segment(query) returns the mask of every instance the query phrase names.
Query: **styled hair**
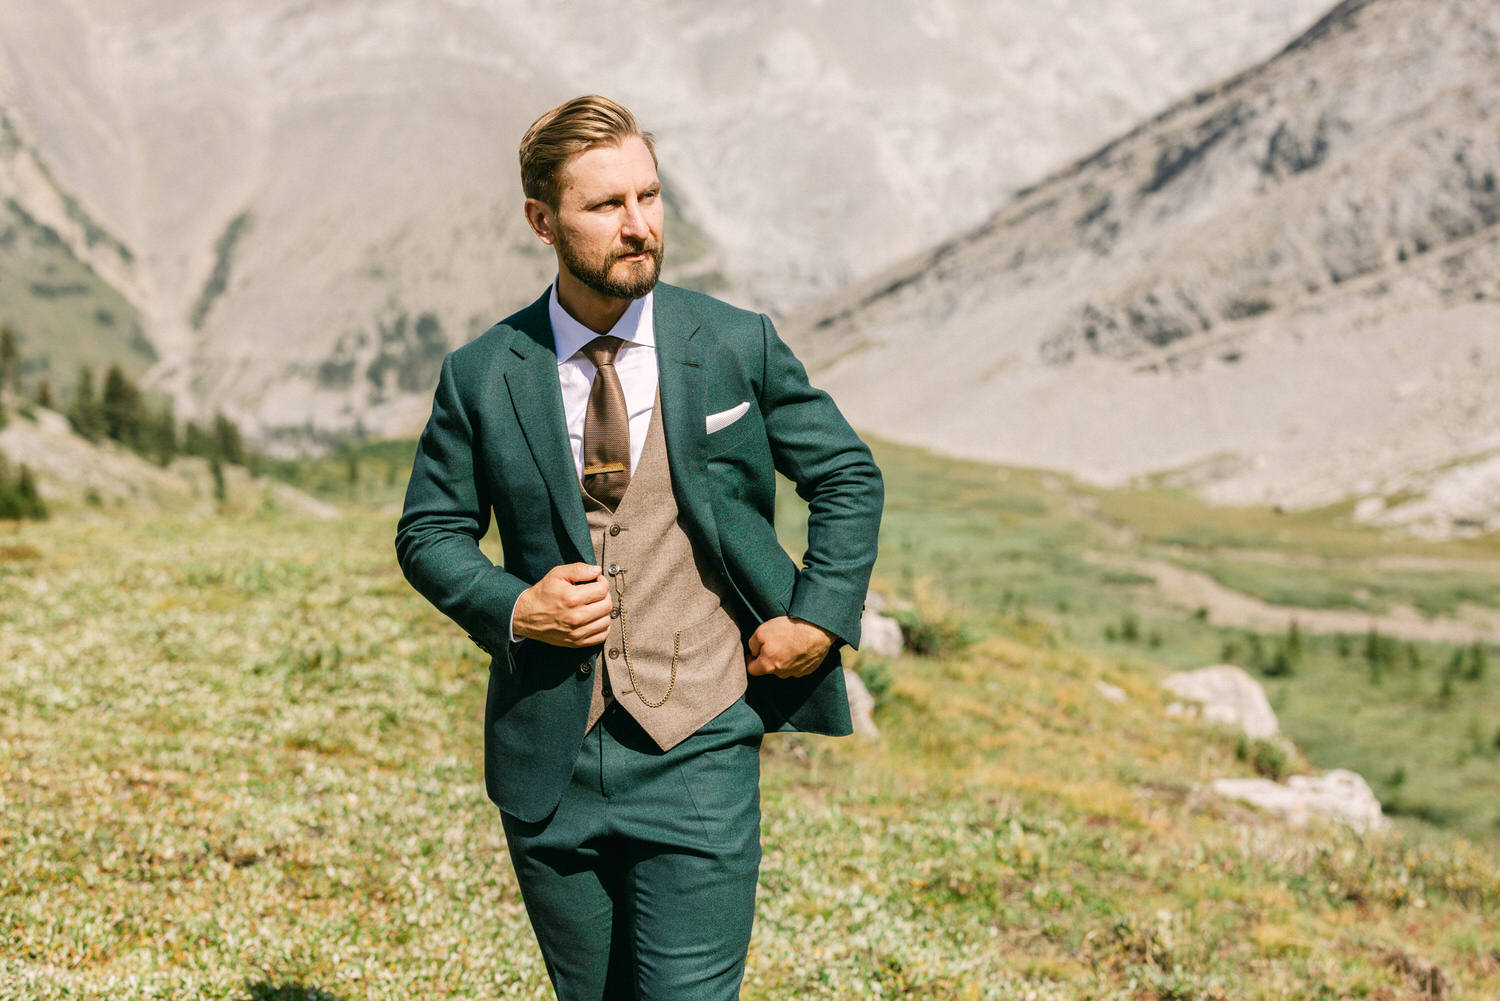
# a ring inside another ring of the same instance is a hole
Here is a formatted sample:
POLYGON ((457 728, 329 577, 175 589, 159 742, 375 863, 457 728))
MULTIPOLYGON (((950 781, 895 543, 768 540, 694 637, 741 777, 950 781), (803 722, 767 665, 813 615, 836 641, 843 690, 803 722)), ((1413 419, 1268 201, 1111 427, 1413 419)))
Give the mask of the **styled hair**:
POLYGON ((575 98, 543 114, 532 123, 519 144, 519 158, 523 191, 528 198, 536 198, 555 208, 558 204, 560 173, 569 159, 593 147, 619 144, 631 136, 640 137, 656 161, 653 135, 641 130, 630 110, 606 97, 591 94, 575 98))

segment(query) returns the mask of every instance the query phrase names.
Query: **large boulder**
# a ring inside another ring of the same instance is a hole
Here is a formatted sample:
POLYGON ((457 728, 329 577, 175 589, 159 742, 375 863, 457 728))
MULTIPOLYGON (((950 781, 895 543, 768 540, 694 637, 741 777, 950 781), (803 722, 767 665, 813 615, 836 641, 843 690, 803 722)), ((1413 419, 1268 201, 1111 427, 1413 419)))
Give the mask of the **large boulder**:
POLYGON ((1219 795, 1250 803, 1300 826, 1314 817, 1333 819, 1360 831, 1383 830, 1389 823, 1369 786, 1359 774, 1345 770, 1332 770, 1321 776, 1291 776, 1285 785, 1267 779, 1255 778, 1220 779, 1213 781, 1211 788, 1219 795))
POLYGON ((1191 713, 1195 707, 1203 719, 1235 726, 1251 738, 1268 739, 1279 733, 1278 721, 1261 686, 1241 668, 1225 664, 1170 674, 1162 683, 1166 689, 1192 706, 1179 702, 1170 705, 1167 711, 1175 713, 1191 713))
POLYGON ((872 591, 868 593, 861 619, 861 638, 860 649, 863 654, 892 659, 898 658, 904 649, 902 628, 895 619, 882 613, 888 604, 886 599, 877 592, 872 591))

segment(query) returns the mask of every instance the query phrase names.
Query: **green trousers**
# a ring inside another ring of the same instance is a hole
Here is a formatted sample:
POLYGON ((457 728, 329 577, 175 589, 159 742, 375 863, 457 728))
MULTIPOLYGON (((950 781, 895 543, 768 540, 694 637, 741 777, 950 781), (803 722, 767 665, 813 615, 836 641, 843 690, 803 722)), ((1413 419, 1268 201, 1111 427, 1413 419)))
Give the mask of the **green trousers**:
POLYGON ((524 902, 559 1001, 727 1001, 738 998, 750 938, 760 857, 759 750, 763 735, 761 719, 742 699, 667 752, 662 752, 623 708, 613 704, 586 737, 557 810, 544 821, 528 824, 502 812, 501 817, 524 902))

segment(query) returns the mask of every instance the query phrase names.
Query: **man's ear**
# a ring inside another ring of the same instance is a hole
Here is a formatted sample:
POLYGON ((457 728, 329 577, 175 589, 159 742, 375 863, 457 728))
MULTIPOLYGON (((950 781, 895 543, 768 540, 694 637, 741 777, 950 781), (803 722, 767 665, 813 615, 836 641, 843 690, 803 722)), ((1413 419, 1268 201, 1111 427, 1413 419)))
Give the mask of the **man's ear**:
POLYGON ((524 205, 524 214, 531 229, 544 244, 550 245, 554 244, 554 224, 555 214, 553 209, 542 200, 534 198, 527 198, 524 205))

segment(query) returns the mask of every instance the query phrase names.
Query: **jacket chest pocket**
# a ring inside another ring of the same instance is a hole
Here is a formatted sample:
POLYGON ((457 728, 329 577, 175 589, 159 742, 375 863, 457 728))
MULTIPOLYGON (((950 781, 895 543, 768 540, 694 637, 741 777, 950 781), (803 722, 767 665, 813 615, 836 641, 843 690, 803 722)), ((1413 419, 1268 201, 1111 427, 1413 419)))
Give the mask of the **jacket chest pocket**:
POLYGON ((706 455, 711 460, 735 449, 751 437, 761 427, 758 414, 751 408, 725 427, 708 434, 706 440, 706 455))

